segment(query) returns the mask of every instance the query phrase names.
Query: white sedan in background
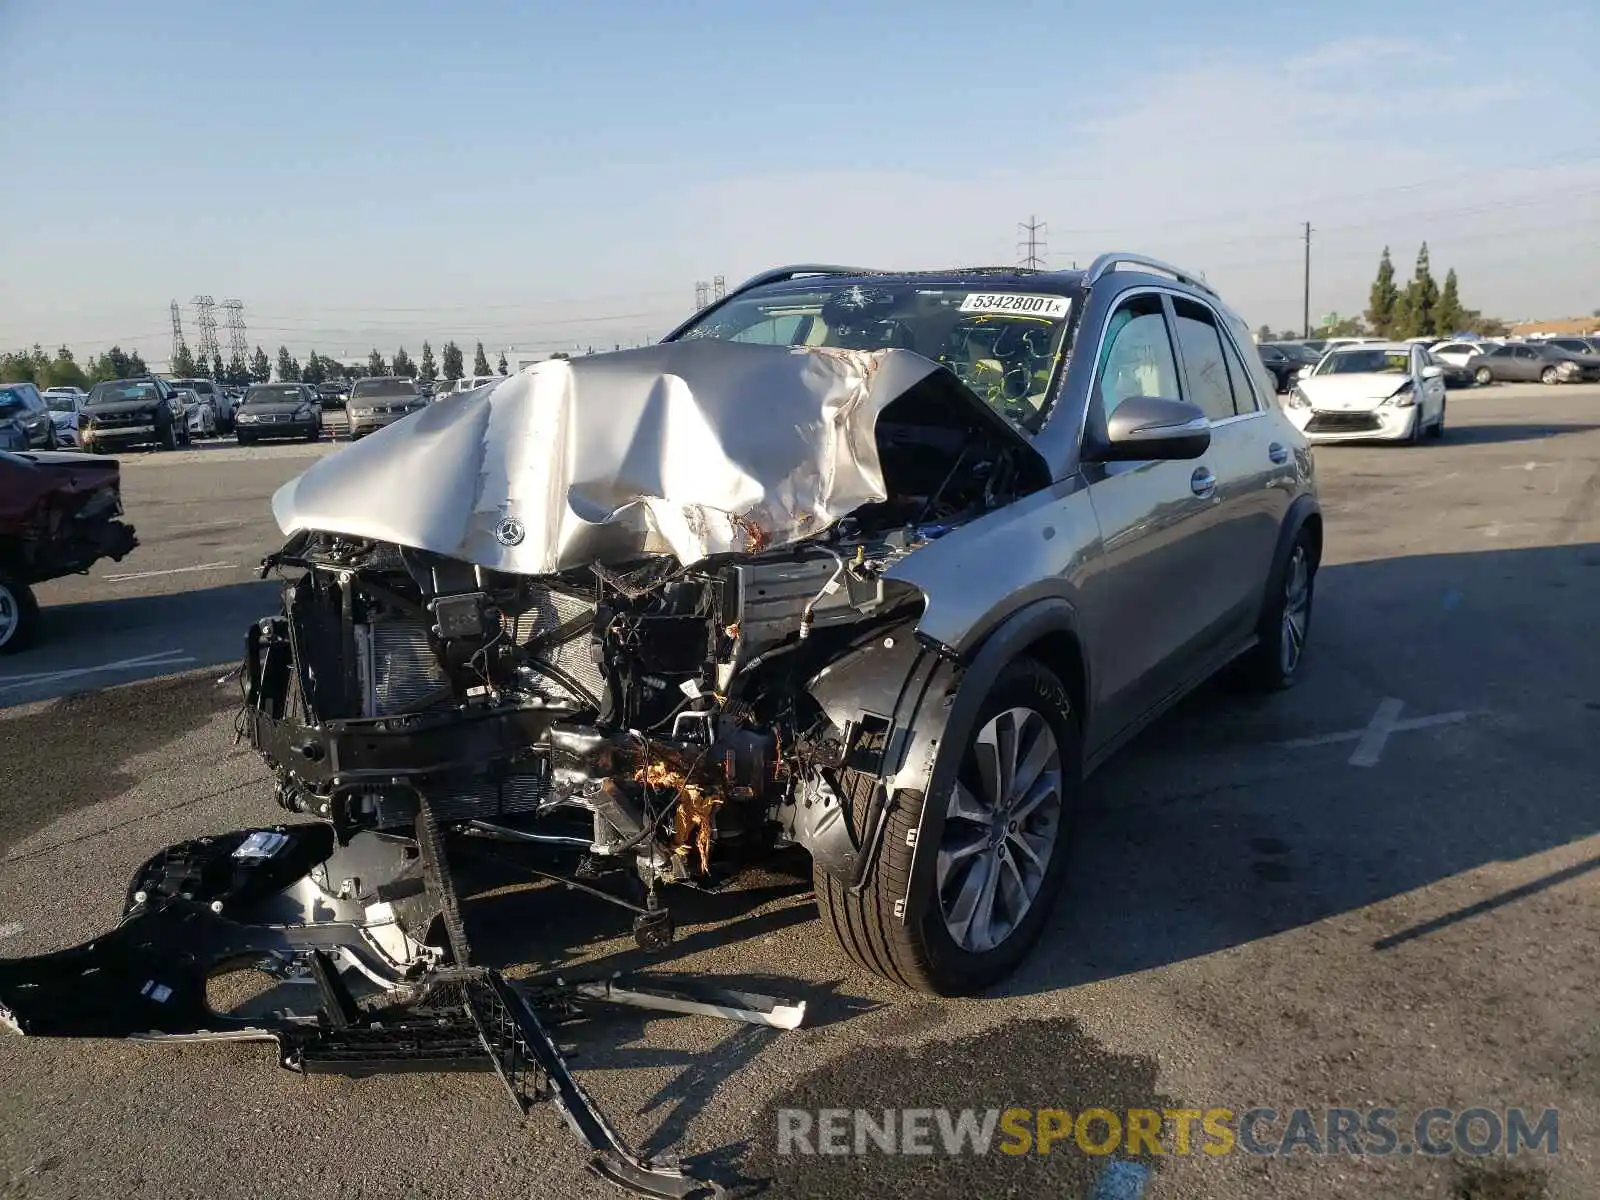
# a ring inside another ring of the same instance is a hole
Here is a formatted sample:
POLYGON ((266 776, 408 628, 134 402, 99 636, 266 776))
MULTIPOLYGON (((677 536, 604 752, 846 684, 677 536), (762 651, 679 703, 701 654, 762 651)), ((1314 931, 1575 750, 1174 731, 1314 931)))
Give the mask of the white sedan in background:
POLYGON ((1428 349, 1433 357, 1458 367, 1465 367, 1467 361, 1476 355, 1487 354, 1504 343, 1489 340, 1477 341, 1448 341, 1436 343, 1428 349))
POLYGON ((1341 347, 1330 350, 1315 367, 1306 369, 1292 386, 1285 403, 1286 415, 1314 443, 1363 440, 1419 441, 1425 432, 1436 439, 1444 434, 1446 406, 1444 369, 1422 346, 1394 342, 1341 347))

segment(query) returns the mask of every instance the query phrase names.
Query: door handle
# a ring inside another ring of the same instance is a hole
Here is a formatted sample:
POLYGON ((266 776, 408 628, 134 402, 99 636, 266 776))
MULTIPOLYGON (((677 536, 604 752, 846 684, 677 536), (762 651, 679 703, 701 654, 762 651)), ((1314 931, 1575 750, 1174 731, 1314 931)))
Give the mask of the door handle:
POLYGON ((1191 489, 1194 495, 1202 499, 1209 499, 1216 490, 1216 478, 1213 472, 1207 467, 1202 466, 1196 469, 1191 477, 1191 489))
POLYGON ((1278 443, 1272 443, 1268 449, 1269 458, 1275 464, 1281 465, 1286 463, 1289 457, 1289 453, 1286 447, 1278 443))

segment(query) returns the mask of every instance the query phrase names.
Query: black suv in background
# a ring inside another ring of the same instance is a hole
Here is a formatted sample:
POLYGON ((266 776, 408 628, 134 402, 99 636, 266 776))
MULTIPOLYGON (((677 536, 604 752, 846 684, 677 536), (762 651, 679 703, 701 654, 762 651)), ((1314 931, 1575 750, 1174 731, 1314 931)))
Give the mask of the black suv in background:
POLYGON ((98 383, 91 390, 80 414, 79 432, 84 448, 96 454, 141 443, 154 443, 169 450, 190 444, 190 435, 182 397, 177 389, 160 377, 144 376, 98 383))
POLYGON ((348 389, 348 385, 341 381, 328 381, 317 385, 316 392, 321 404, 326 408, 341 408, 345 406, 348 389))

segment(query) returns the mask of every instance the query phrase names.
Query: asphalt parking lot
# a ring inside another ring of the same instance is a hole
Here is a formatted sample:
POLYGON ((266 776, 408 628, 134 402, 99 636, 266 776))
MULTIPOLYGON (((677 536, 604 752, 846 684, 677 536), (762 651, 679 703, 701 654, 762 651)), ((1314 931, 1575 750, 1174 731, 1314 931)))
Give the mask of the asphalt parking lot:
MULTIPOLYGON (((680 937, 652 968, 717 976, 808 1001, 808 1027, 792 1033, 635 1013, 580 1032, 575 1065, 636 1146, 714 1162, 729 1180, 774 1196, 1137 1196, 1105 1190, 1104 1160, 1059 1146, 1050 1156, 782 1158, 775 1153, 775 1108, 1252 1108, 1558 1108, 1559 1154, 1523 1158, 1179 1155, 1147 1160, 1147 1199, 1390 1197, 1467 1200, 1593 1197, 1600 1173, 1600 593, 1600 387, 1512 386, 1451 393, 1447 439, 1412 447, 1339 445, 1316 451, 1327 530, 1305 679, 1291 692, 1261 701, 1209 686, 1144 734, 1093 778, 1067 887, 1043 941, 1022 972, 986 999, 938 1002, 900 992, 851 968, 819 925, 804 869, 774 868, 731 893, 686 895, 675 905, 680 937)), ((38 953, 89 939, 112 923, 130 872, 157 849, 190 836, 278 820, 263 767, 232 733, 237 692, 216 682, 250 620, 273 601, 250 570, 279 540, 265 505, 272 490, 334 444, 126 456, 123 491, 143 545, 124 561, 39 590, 50 620, 46 644, 0 663, 0 954, 38 953)), ((520 1122, 492 1076, 303 1079, 276 1067, 270 1047, 248 1044, 177 1048, 0 1039, 0 1187, 6 1196, 605 1196, 550 1110, 520 1122)), ((471 879, 465 914, 488 958, 630 968, 645 963, 621 924, 562 893, 482 872, 471 879)))

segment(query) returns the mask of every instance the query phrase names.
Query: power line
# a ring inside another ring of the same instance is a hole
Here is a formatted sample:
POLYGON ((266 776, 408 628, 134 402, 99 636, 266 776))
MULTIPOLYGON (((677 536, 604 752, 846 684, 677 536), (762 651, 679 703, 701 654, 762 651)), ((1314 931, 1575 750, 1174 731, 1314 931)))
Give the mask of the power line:
POLYGON ((1036 216, 1030 215, 1030 220, 1018 224, 1018 232, 1026 234, 1026 238, 1018 243, 1018 251, 1025 253, 1019 265, 1031 269, 1044 269, 1046 245, 1041 236, 1047 232, 1047 225, 1038 221, 1036 216))

